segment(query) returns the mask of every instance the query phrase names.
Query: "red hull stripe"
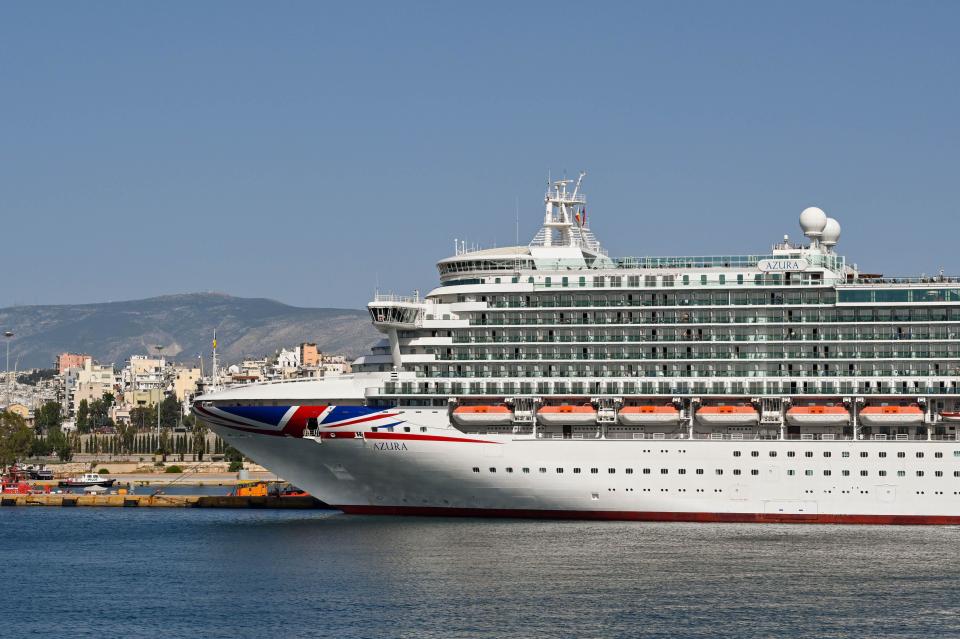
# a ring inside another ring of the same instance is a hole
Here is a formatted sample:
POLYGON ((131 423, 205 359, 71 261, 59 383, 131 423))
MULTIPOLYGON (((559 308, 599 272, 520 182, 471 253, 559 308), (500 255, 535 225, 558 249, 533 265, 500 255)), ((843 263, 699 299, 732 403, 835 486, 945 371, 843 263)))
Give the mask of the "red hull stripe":
POLYGON ((426 441, 458 442, 465 443, 475 443, 500 444, 500 442, 467 438, 427 435, 408 433, 376 432, 365 432, 364 437, 368 439, 389 440, 426 441))
POLYGON ((349 514, 451 517, 516 518, 550 519, 613 520, 720 523, 803 523, 828 524, 913 525, 960 525, 960 516, 890 515, 797 514, 731 513, 688 512, 598 511, 466 508, 373 506, 367 505, 336 505, 331 506, 349 514))

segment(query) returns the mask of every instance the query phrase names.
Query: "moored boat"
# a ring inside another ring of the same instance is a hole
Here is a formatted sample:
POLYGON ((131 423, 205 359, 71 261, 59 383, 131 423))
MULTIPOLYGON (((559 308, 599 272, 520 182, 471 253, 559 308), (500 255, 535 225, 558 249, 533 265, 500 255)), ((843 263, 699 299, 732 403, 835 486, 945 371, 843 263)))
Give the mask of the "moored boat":
POLYGON ((595 424, 597 417, 597 411, 592 405, 587 404, 579 406, 568 405, 550 406, 545 406, 539 409, 537 413, 537 418, 540 423, 548 425, 582 425, 595 424))
POLYGON ((679 423, 680 419, 680 412, 674 405, 647 405, 625 406, 618 413, 619 423, 626 425, 675 425, 679 423))
POLYGON ((924 417, 924 411, 917 405, 907 406, 867 406, 859 411, 859 421, 866 426, 914 425, 922 424, 924 417))
POLYGON ((106 488, 112 487, 117 479, 103 477, 98 473, 84 473, 82 475, 59 481, 57 486, 73 488, 81 487, 100 486, 106 488))
POLYGON ((759 423, 759 412, 751 406, 741 405, 718 405, 714 406, 704 406, 698 409, 696 413, 697 420, 703 425, 716 426, 751 426, 759 423))
POLYGON ((960 411, 944 411, 940 413, 941 418, 944 422, 955 423, 960 422, 960 411))
POLYGON ((512 421, 512 412, 509 407, 502 405, 471 405, 469 406, 459 406, 452 412, 452 419, 456 424, 464 426, 473 426, 477 425, 490 426, 497 426, 510 425, 512 421))
POLYGON ((844 426, 848 424, 850 419, 850 413, 845 407, 832 405, 811 405, 807 406, 793 406, 786 411, 786 422, 792 426, 844 426))

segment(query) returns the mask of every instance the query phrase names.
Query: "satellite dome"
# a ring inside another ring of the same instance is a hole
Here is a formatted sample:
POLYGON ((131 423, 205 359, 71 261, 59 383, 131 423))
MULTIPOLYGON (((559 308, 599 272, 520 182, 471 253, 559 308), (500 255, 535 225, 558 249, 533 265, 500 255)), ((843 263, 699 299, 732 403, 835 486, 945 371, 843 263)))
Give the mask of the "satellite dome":
POLYGON ((806 236, 810 238, 820 238, 828 219, 823 210, 817 207, 808 207, 802 211, 799 219, 801 228, 806 236))
POLYGON ((841 229, 839 222, 833 218, 828 218, 826 224, 823 229, 821 240, 823 244, 829 248, 831 248, 836 245, 840 237, 841 229))

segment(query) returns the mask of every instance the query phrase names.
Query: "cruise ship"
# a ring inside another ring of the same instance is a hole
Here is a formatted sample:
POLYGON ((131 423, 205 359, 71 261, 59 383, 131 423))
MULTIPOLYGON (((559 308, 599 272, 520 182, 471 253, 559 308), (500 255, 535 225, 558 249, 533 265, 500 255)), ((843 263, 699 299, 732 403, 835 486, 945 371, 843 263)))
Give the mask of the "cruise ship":
POLYGON ((345 513, 366 514, 730 522, 793 522, 883 524, 960 524, 960 388, 960 279, 944 276, 894 277, 862 272, 837 252, 841 225, 814 206, 801 211, 802 241, 778 240, 769 251, 748 255, 611 258, 590 229, 581 176, 549 183, 542 226, 528 245, 478 250, 456 241, 454 254, 438 261, 439 284, 425 296, 377 295, 367 308, 383 339, 344 376, 251 384, 209 392, 195 400, 194 412, 233 447, 345 513))

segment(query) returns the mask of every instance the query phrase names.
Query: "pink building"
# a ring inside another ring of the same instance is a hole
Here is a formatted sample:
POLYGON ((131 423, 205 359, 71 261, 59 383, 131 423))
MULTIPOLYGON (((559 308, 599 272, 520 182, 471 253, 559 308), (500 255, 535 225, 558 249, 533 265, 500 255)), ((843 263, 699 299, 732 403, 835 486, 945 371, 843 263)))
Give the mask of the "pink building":
POLYGON ((84 354, 63 353, 57 356, 56 365, 59 374, 63 374, 68 368, 83 368, 87 360, 92 360, 91 356, 84 354))

